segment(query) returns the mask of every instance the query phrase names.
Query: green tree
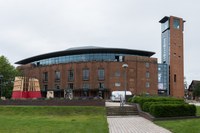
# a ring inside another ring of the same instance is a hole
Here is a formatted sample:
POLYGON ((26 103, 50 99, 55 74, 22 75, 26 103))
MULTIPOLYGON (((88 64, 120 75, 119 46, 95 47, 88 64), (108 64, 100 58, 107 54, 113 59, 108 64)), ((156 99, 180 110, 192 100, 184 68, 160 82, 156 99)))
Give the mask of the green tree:
POLYGON ((0 56, 0 75, 4 77, 1 78, 2 83, 1 84, 1 96, 5 96, 7 98, 11 98, 13 86, 15 76, 19 76, 20 74, 20 72, 12 65, 10 63, 6 57, 4 56, 0 56))
POLYGON ((194 87, 193 91, 193 95, 195 98, 195 99, 199 97, 200 97, 200 83, 197 83, 194 87))

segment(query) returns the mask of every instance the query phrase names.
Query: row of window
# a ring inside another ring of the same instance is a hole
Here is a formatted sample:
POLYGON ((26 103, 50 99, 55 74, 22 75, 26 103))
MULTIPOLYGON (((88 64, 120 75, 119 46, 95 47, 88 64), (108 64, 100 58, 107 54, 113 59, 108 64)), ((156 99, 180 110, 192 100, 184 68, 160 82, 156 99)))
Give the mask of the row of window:
POLYGON ((118 61, 122 62, 124 57, 126 54, 107 53, 99 53, 97 54, 87 54, 75 55, 71 55, 56 57, 45 59, 33 62, 36 66, 42 66, 54 64, 68 63, 73 62, 81 62, 98 61, 118 61))
MULTIPOLYGON (((82 74, 82 79, 85 80, 89 80, 90 74, 90 73, 89 69, 85 68, 87 69, 83 69, 82 74)), ((98 80, 104 80, 105 78, 105 73, 104 69, 98 69, 98 80)), ((68 81, 74 81, 74 75, 75 77, 74 73, 74 70, 69 70, 68 73, 68 81)), ((55 71, 55 80, 58 81, 61 79, 61 75, 60 71, 55 71)), ((47 82, 48 80, 48 72, 44 72, 43 75, 43 81, 47 82)))
MULTIPOLYGON (((90 89, 90 84, 88 83, 83 83, 82 85, 82 89, 86 91, 90 89)), ((101 89, 105 88, 105 86, 103 82, 99 82, 98 84, 98 88, 101 89)), ((68 83, 67 89, 74 89, 74 84, 72 83, 68 83)), ((55 84, 55 89, 59 90, 60 89, 60 85, 59 84, 55 84)), ((44 85, 44 90, 47 91, 48 89, 48 85, 44 85)))
MULTIPOLYGON (((82 88, 83 90, 88 91, 86 90, 90 89, 90 84, 88 83, 83 83, 82 88)), ((98 88, 101 89, 105 88, 105 86, 103 82, 99 82, 101 83, 98 83, 98 88)), ((68 83, 67 89, 74 89, 74 84, 72 83, 68 83)), ((146 88, 150 88, 150 83, 148 82, 146 82, 146 86, 145 84, 146 88)), ((60 85, 56 84, 55 87, 55 89, 59 90, 60 89, 60 85)), ((48 89, 48 85, 44 85, 44 90, 47 91, 48 89)), ((120 83, 114 83, 116 84, 114 85, 119 84, 120 87, 120 83)))
MULTIPOLYGON (((89 80, 90 74, 90 73, 89 69, 83 69, 82 74, 83 72, 82 77, 82 79, 85 80, 89 80)), ((99 69, 98 72, 98 80, 104 80, 105 76, 105 74, 104 69, 99 69)), ((68 73, 68 81, 73 81, 74 79, 74 72, 73 70, 69 70, 68 73)), ((60 72, 61 71, 55 71, 55 79, 56 81, 60 80, 61 77, 60 72)), ((48 81, 48 72, 44 72, 43 75, 43 81, 48 81)), ((146 74, 146 78, 150 78, 150 74, 147 70, 146 74)), ((117 71, 115 74, 116 77, 119 77, 120 75, 119 71, 118 73, 117 71)), ((160 79, 159 80, 160 82, 160 79)))

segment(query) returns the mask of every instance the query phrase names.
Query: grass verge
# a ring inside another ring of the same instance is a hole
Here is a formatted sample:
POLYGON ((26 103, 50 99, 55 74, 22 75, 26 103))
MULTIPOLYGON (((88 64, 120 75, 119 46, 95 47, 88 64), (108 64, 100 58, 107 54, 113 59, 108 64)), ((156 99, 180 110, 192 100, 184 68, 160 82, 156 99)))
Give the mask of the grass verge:
MULTIPOLYGON (((199 133, 200 129, 199 122, 200 124, 200 119, 186 119, 182 120, 175 120, 159 121, 155 121, 155 125, 156 124, 165 128, 173 132, 174 133, 199 133)), ((198 105, 197 108, 197 116, 200 116, 200 108, 198 105)))
POLYGON ((13 132, 18 133, 44 133, 48 132, 55 133, 61 133, 65 132, 70 133, 108 133, 108 127, 106 118, 105 109, 104 107, 80 107, 76 106, 71 107, 53 106, 55 107, 49 106, 29 106, 23 107, 5 106, 1 106, 0 109, 0 132, 7 133, 13 132))

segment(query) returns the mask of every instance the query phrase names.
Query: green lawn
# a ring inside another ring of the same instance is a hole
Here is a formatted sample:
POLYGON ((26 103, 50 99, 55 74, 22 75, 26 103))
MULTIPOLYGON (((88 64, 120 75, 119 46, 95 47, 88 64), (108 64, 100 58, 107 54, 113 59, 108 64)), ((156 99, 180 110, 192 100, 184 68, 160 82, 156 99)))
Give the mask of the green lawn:
POLYGON ((40 106, 17 107, 9 106, 10 107, 5 106, 1 106, 0 109, 0 133, 108 133, 108 126, 104 107, 52 107, 44 106, 40 107, 40 106))
MULTIPOLYGON (((174 133, 199 133, 200 131, 200 118, 198 119, 193 119, 177 120, 173 120, 161 121, 157 121, 155 122, 156 124, 161 126, 173 132, 174 133)), ((197 107, 197 115, 200 116, 200 107, 197 107)))
POLYGON ((200 106, 196 106, 197 110, 197 116, 200 116, 200 106))

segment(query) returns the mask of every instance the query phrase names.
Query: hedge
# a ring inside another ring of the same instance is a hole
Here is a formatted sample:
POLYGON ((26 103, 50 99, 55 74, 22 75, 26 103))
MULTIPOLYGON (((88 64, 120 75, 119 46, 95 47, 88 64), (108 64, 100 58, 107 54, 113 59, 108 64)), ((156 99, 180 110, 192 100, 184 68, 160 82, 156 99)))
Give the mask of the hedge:
POLYGON ((195 116, 196 114, 196 107, 195 105, 183 104, 153 104, 152 106, 151 104, 150 110, 150 114, 151 114, 155 117, 172 117, 187 116, 195 116))
POLYGON ((170 97, 141 97, 137 96, 135 97, 131 100, 132 102, 140 104, 141 108, 145 102, 152 102, 167 101, 177 101, 184 102, 184 100, 183 99, 179 99, 170 97))
POLYGON ((158 104, 185 104, 185 102, 183 101, 161 101, 157 102, 145 102, 142 107, 142 110, 146 112, 149 112, 150 110, 151 105, 158 104))

